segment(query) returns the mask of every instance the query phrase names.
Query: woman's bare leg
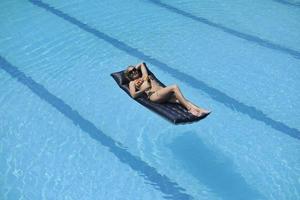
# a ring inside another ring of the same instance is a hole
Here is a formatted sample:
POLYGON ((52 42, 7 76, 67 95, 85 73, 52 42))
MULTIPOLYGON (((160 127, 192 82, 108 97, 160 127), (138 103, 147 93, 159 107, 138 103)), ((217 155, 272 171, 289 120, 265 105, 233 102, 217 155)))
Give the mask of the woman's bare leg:
POLYGON ((173 95, 174 94, 179 101, 183 106, 189 110, 190 108, 190 106, 187 101, 183 96, 178 87, 179 86, 173 85, 172 86, 168 86, 157 91, 150 97, 150 100, 155 102, 162 103, 168 101, 173 95))
MULTIPOLYGON (((206 114, 210 112, 211 111, 209 111, 197 106, 188 100, 187 99, 188 104, 196 110, 201 114, 206 114)), ((173 94, 168 101, 168 102, 173 103, 178 103, 180 104, 179 100, 178 100, 174 94, 173 94)))
POLYGON ((180 104, 179 100, 177 99, 174 93, 173 93, 168 101, 168 102, 172 103, 176 103, 180 104))
POLYGON ((169 101, 172 97, 174 94, 179 103, 181 104, 191 113, 194 115, 199 116, 199 112, 192 106, 189 103, 184 97, 181 92, 178 86, 177 85, 173 85, 161 89, 155 92, 150 98, 151 101, 161 103, 169 101))
MULTIPOLYGON (((207 114, 211 112, 198 106, 194 104, 188 100, 187 99, 188 104, 197 111, 200 115, 205 114, 207 114)), ((172 103, 176 103, 180 104, 179 100, 177 99, 174 93, 173 94, 168 101, 168 102, 172 103)))
POLYGON ((164 88, 162 88, 158 90, 153 94, 150 96, 150 100, 157 103, 163 103, 167 102, 170 98, 172 96, 173 92, 170 88, 166 87, 164 88))
POLYGON ((211 112, 207 110, 197 106, 191 102, 189 100, 188 102, 190 105, 191 106, 199 112, 202 113, 206 113, 206 114, 211 112))

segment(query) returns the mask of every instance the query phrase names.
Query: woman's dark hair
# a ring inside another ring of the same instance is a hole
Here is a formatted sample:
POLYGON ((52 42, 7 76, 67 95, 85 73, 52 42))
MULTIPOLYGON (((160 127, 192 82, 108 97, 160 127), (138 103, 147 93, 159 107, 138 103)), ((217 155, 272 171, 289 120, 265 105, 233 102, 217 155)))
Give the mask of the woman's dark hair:
MULTIPOLYGON (((135 66, 131 65, 130 66, 129 65, 125 71, 124 70, 124 74, 125 78, 129 81, 132 81, 133 80, 130 73, 128 69, 132 67, 135 68, 135 66)), ((138 70, 139 76, 140 74, 140 70, 138 70)))
POLYGON ((127 68, 124 72, 124 74, 125 78, 129 81, 131 81, 131 79, 127 68))

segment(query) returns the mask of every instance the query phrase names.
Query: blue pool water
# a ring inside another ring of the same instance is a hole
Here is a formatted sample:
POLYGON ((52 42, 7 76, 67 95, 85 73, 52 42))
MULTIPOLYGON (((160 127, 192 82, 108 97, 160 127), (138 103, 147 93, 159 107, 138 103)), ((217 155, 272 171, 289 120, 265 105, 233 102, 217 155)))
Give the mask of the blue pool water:
POLYGON ((75 0, 69 1, 1 0, 0 8, 0 199, 11 200, 70 199, 126 199, 130 200, 189 199, 250 199, 293 200, 300 199, 300 60, 300 0, 273 0, 235 1, 207 0, 203 1, 157 0, 75 0), (128 97, 115 83, 109 74, 144 60, 153 72, 166 84, 178 84, 186 97, 197 104, 214 111, 209 117, 197 123, 176 126, 145 108, 128 97))

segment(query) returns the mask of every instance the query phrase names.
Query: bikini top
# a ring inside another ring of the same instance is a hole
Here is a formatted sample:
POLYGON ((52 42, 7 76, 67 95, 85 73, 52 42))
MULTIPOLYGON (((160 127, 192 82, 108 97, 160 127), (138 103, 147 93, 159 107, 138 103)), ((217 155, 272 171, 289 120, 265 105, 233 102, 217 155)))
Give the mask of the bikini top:
MULTIPOLYGON (((143 83, 139 86, 135 83, 138 83, 136 82, 142 79, 137 79, 139 80, 135 80, 134 83, 136 89, 139 90, 140 90, 140 86, 141 87, 143 83)), ((153 79, 154 78, 149 75, 147 80, 146 81, 149 81, 150 79, 153 80, 153 79)), ((148 89, 147 90, 151 89, 151 87, 148 89)), ((144 81, 146 80, 142 80, 144 81)))
POLYGON ((140 88, 143 83, 139 85, 137 83, 140 79, 139 80, 135 80, 134 82, 135 88, 136 90, 140 90, 140 88))

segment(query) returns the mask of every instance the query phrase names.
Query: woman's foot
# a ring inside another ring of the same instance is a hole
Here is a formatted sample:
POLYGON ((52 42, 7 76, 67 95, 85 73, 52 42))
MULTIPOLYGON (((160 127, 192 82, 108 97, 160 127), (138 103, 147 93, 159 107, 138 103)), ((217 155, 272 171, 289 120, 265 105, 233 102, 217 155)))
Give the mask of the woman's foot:
POLYGON ((199 111, 192 107, 189 107, 188 110, 188 112, 197 117, 201 116, 203 114, 199 112, 199 111))
POLYGON ((210 114, 208 113, 212 112, 204 109, 200 109, 200 112, 206 114, 210 114))
POLYGON ((190 102, 188 102, 188 103, 190 107, 191 108, 192 108, 197 111, 199 116, 204 115, 210 113, 210 111, 200 108, 196 106, 190 102))
POLYGON ((212 112, 204 109, 199 109, 202 110, 198 113, 200 113, 200 116, 206 116, 210 114, 212 112))
POLYGON ((189 107, 188 111, 195 116, 199 117, 202 116, 207 115, 211 113, 211 111, 203 109, 193 105, 194 104, 189 103, 189 107))

